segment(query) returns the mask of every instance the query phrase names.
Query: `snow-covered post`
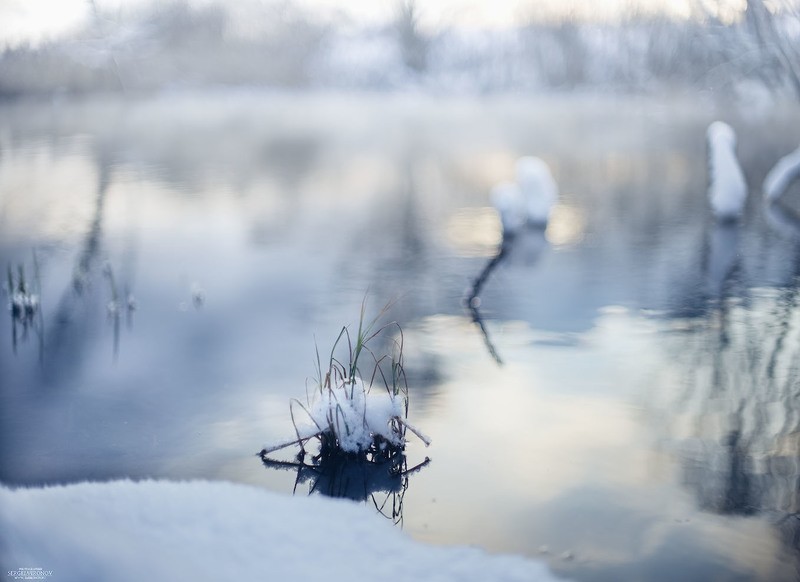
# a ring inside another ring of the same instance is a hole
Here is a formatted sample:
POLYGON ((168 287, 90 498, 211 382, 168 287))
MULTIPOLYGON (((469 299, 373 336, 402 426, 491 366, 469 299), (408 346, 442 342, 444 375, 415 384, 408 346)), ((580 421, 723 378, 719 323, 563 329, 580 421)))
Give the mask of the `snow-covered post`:
POLYGON ((707 132, 709 163, 709 199, 712 210, 717 219, 724 222, 738 219, 742 212, 747 195, 747 186, 743 173, 736 156, 736 136, 732 128, 724 122, 716 121, 709 126, 707 132))

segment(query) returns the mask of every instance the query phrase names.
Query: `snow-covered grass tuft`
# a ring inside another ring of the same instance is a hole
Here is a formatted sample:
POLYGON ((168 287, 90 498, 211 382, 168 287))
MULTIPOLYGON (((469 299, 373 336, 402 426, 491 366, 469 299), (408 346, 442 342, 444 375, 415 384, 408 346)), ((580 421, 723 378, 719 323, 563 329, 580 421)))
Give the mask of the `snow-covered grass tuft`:
POLYGON ((295 445, 300 447, 299 457, 305 455, 308 441, 319 441, 319 459, 342 455, 381 463, 403 453, 407 434, 409 430, 429 446, 431 440, 408 422, 408 388, 403 366, 403 331, 397 323, 390 323, 376 328, 377 321, 385 314, 388 306, 371 322, 365 322, 366 300, 362 304, 357 334, 353 337, 347 326, 343 327, 333 345, 324 369, 317 349, 317 376, 315 389, 307 395, 305 404, 296 399, 290 400, 290 412, 295 430, 294 438, 264 447, 260 453, 262 459, 274 452, 295 445), (389 353, 377 354, 371 349, 370 343, 380 336, 389 339, 389 353), (346 345, 346 361, 341 360, 336 356, 346 345), (387 338, 393 330, 397 337, 387 338))

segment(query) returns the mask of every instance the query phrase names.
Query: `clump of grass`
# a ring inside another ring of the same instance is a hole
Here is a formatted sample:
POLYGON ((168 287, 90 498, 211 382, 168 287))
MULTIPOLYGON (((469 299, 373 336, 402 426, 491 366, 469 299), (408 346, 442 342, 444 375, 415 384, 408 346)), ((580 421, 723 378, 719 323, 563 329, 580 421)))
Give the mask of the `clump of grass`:
POLYGON ((408 422, 408 387, 403 365, 403 333, 398 323, 392 322, 378 327, 377 323, 389 308, 388 304, 371 322, 365 322, 366 300, 362 304, 357 333, 353 336, 347 326, 343 327, 333 344, 325 368, 317 348, 317 375, 314 389, 306 395, 306 404, 296 399, 290 401, 290 413, 295 431, 294 438, 264 448, 260 453, 262 459, 279 450, 292 446, 300 446, 299 459, 304 457, 309 442, 317 442, 319 446, 318 459, 334 458, 341 455, 373 462, 384 462, 402 454, 405 447, 407 430, 412 432, 426 444, 430 445, 430 439, 408 422), (369 345, 380 336, 389 336, 393 330, 398 334, 390 340, 388 353, 378 354, 369 345), (347 358, 340 359, 337 355, 346 347, 347 358))
MULTIPOLYGON (((30 323, 39 308, 39 296, 26 280, 24 267, 21 263, 18 267, 18 273, 15 279, 11 266, 9 265, 7 269, 7 286, 9 297, 9 309, 13 318, 18 321, 25 323, 30 323)), ((38 265, 35 261, 34 266, 38 275, 38 265)))
POLYGON ((26 277, 25 266, 21 263, 17 265, 16 276, 10 263, 7 267, 5 289, 8 299, 8 307, 11 317, 12 347, 16 354, 19 339, 18 328, 22 330, 21 340, 25 341, 28 337, 29 330, 33 330, 39 338, 39 350, 40 362, 43 356, 43 345, 44 327, 41 304, 40 279, 39 264, 36 252, 33 251, 33 276, 31 281, 26 277))

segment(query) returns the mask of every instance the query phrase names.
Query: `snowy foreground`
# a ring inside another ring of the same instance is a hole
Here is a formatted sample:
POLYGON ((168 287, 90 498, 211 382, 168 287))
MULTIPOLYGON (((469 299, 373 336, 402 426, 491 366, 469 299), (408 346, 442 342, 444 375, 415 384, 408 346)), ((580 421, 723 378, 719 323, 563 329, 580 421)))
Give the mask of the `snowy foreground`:
POLYGON ((0 488, 0 561, 8 571, 41 567, 40 577, 54 582, 96 580, 132 581, 151 580, 279 580, 294 581, 319 580, 342 581, 378 580, 389 581, 556 581, 544 564, 516 556, 492 556, 474 548, 436 547, 415 542, 399 530, 351 502, 319 497, 288 497, 249 486, 220 482, 119 481, 29 489, 0 488))

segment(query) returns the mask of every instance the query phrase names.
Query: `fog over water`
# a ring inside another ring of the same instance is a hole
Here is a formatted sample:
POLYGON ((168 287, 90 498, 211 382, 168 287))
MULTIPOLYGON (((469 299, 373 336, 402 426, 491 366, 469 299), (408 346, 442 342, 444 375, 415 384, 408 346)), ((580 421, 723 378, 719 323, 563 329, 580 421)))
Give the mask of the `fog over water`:
POLYGON ((666 94, 696 90, 714 99, 737 100, 761 107, 770 95, 800 96, 800 25, 797 0, 766 3, 762 0, 669 3, 643 2, 634 4, 533 2, 505 10, 453 3, 421 3, 411 0, 373 4, 373 10, 333 9, 324 3, 255 1, 227 4, 212 1, 118 2, 56 3, 50 6, 40 0, 26 8, 14 3, 3 8, 5 27, 0 30, 0 97, 69 95, 95 92, 134 93, 204 87, 328 88, 390 91, 411 89, 461 94, 555 90, 666 94), (46 33, 48 22, 73 22, 61 31, 46 33))

